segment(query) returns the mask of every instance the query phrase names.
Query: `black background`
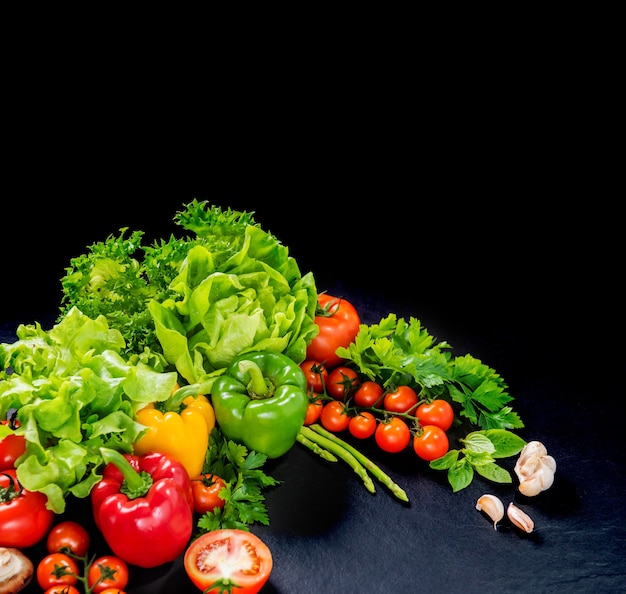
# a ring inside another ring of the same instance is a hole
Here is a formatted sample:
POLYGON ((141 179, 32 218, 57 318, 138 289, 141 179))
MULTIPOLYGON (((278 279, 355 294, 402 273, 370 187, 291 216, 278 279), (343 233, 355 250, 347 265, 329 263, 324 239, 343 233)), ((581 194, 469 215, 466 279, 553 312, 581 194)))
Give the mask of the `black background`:
MULTIPOLYGON (((390 149, 388 142, 327 143, 305 153, 286 140, 241 149, 216 147, 205 157, 181 158, 182 142, 146 154, 143 144, 92 156, 88 149, 45 146, 35 157, 31 151, 12 156, 14 167, 3 183, 1 252, 3 329, 54 314, 60 295, 59 281, 70 258, 122 227, 145 230, 147 239, 177 231, 171 220, 178 209, 193 198, 255 212, 257 220, 288 246, 303 272, 313 270, 319 289, 345 294, 359 307, 365 321, 374 322, 391 311, 420 318, 434 335, 451 343, 457 353, 471 352, 505 376, 526 426, 523 437, 543 441, 558 463, 555 487, 534 500, 524 500, 511 488, 475 481, 469 489, 453 495, 444 478, 408 456, 386 457, 372 449, 371 453, 409 493, 411 506, 400 505, 380 487, 372 497, 348 469, 319 462, 297 447, 269 469, 284 483, 268 497, 271 526, 254 528, 269 544, 276 560, 266 592, 309 594, 327 589, 339 592, 427 591, 464 592, 611 592, 625 589, 623 502, 625 462, 620 434, 624 416, 623 397, 622 318, 617 287, 623 274, 617 218, 601 182, 582 162, 554 156, 551 148, 521 147, 514 154, 496 142, 488 150, 476 144, 390 149), (474 508, 475 499, 484 492, 498 493, 505 502, 515 499, 536 521, 537 531, 527 538, 504 526, 497 533, 474 508), (57 147, 55 162, 47 160, 57 147)), ((137 571, 128 592, 192 591, 179 563, 151 572, 137 571)))

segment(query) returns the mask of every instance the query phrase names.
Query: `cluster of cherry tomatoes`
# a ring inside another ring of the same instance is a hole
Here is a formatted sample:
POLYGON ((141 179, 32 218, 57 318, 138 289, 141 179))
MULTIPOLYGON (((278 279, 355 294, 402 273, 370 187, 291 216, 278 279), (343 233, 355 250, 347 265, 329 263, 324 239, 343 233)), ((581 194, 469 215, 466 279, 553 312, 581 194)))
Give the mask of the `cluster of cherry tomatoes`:
POLYGON ((125 594, 124 588, 128 585, 129 569, 125 561, 113 555, 106 555, 88 560, 87 556, 90 540, 87 530, 79 523, 67 520, 55 525, 48 534, 46 541, 48 554, 39 561, 36 570, 36 578, 39 585, 46 594, 80 594, 78 586, 80 581, 85 591, 94 594, 125 594))
POLYGON ((307 379, 309 394, 309 405, 304 424, 308 425, 318 422, 327 430, 336 433, 347 431, 355 438, 362 439, 373 437, 376 443, 383 451, 391 453, 401 452, 411 444, 416 454, 423 460, 430 461, 443 456, 449 449, 448 431, 454 420, 454 412, 450 403, 445 399, 421 400, 416 390, 405 384, 386 389, 374 381, 361 379, 356 371, 349 366, 339 365, 329 370, 323 363, 309 359, 300 364, 307 379))

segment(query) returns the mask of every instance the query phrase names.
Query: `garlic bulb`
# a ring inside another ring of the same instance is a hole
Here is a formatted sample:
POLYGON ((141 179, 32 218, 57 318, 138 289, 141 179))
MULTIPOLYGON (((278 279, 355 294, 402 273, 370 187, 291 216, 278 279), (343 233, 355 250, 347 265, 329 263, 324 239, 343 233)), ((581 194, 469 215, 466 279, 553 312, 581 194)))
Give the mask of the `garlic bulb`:
POLYGON ((523 495, 530 496, 534 496, 551 487, 554 481, 554 477, 556 470, 556 462, 554 458, 548 454, 544 445, 538 441, 531 441, 526 444, 521 453, 515 465, 514 470, 519 480, 519 490, 523 495))
POLYGON ((493 521, 494 529, 497 529, 497 523, 504 518, 504 507, 502 501, 494 495, 487 494, 482 496, 477 500, 476 509, 485 513, 493 521))
POLYGON ((507 516, 513 525, 527 533, 531 533, 534 529, 534 521, 523 511, 511 502, 507 509, 507 516))

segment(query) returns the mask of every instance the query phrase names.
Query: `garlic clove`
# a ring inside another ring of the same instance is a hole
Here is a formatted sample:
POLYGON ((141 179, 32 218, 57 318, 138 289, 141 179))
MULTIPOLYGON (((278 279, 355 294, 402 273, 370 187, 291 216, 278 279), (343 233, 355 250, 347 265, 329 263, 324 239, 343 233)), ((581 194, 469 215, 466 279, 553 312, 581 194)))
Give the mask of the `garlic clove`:
POLYGON ((535 496, 551 487, 554 481, 554 473, 551 466, 544 461, 536 472, 532 475, 520 481, 518 488, 519 491, 526 496, 535 496))
POLYGON ((542 457, 547 455, 547 450, 544 444, 540 442, 535 440, 527 443, 522 450, 520 454, 520 460, 523 465, 525 463, 525 459, 533 456, 542 457))
POLYGON ((504 506, 501 500, 496 496, 489 494, 485 494, 478 499, 476 505, 476 509, 483 512, 493 521, 494 529, 497 529, 497 523, 503 519, 504 515, 504 506))
POLYGON ((533 532, 534 528, 534 522, 525 512, 511 502, 507 509, 507 516, 513 525, 527 533, 533 532))
POLYGON ((547 455, 542 458, 542 460, 543 464, 554 474, 556 471, 556 463, 555 459, 551 456, 547 455))

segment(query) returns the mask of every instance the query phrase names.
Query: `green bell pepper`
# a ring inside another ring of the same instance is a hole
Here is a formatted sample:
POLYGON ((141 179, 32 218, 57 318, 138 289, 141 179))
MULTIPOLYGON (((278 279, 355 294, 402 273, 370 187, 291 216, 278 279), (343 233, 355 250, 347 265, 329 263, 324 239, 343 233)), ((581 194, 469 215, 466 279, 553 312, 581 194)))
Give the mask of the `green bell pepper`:
POLYGON ((276 458, 286 453, 294 444, 305 419, 308 403, 306 378, 300 366, 284 354, 267 351, 243 353, 235 359, 223 374, 214 381, 211 392, 211 398, 217 422, 225 436, 271 458, 276 458))

